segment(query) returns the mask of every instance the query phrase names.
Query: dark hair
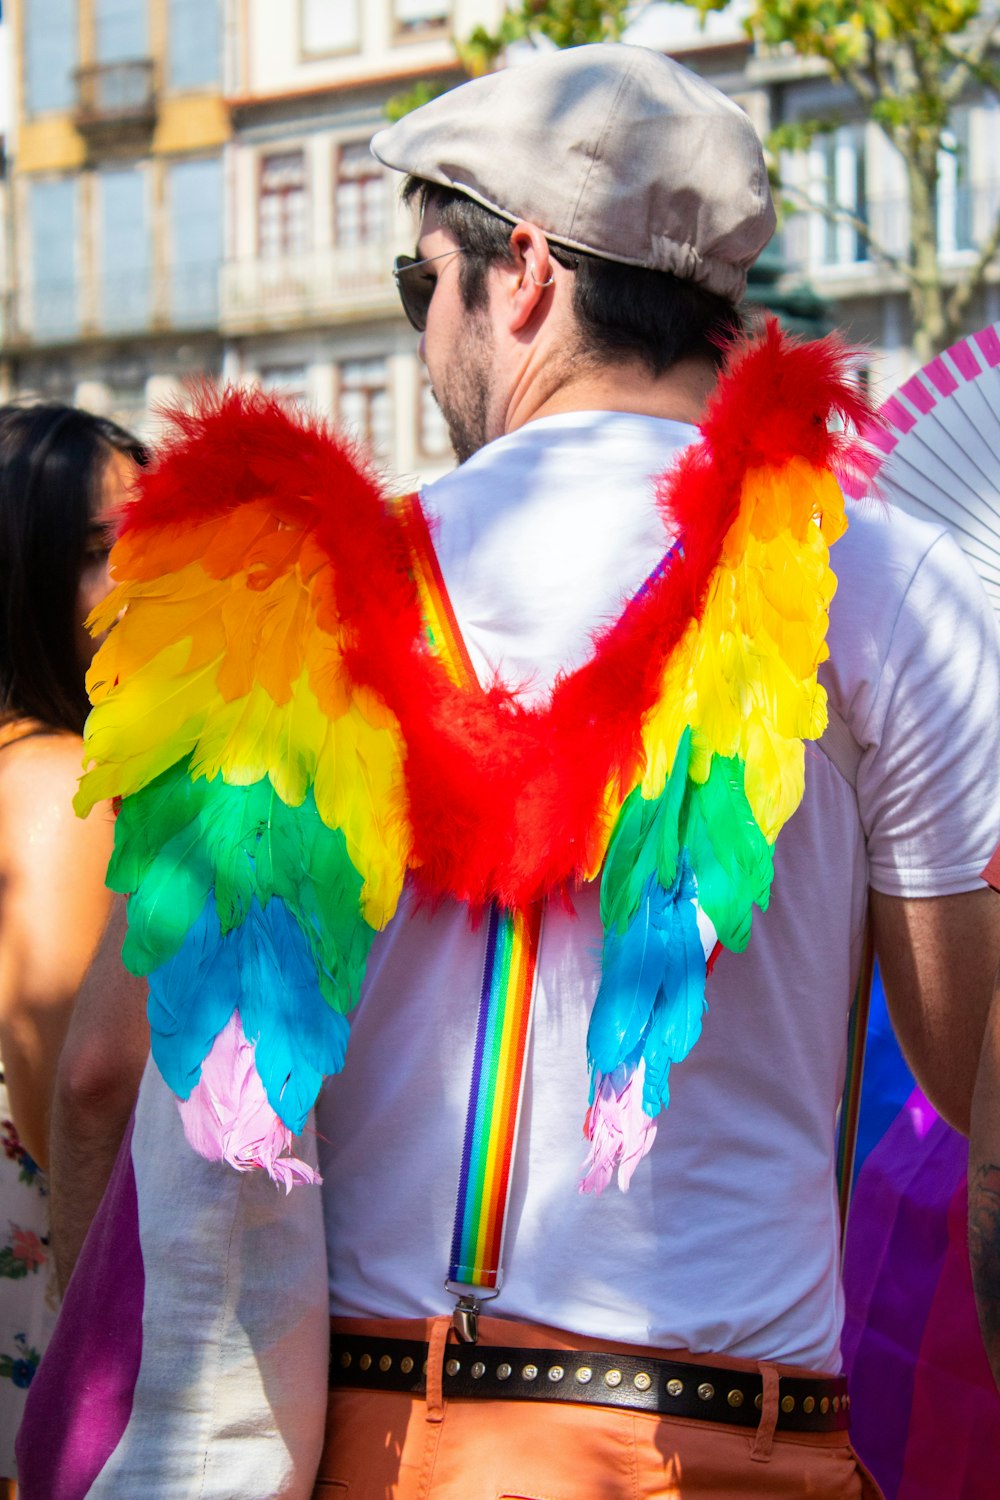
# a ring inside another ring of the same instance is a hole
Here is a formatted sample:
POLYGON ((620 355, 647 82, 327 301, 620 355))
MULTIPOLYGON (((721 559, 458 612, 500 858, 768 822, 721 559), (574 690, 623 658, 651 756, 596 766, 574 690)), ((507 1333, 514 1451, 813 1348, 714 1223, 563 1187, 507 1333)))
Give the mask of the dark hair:
POLYGON ((147 453, 132 435, 108 420, 61 403, 0 406, 0 716, 18 715, 37 719, 50 728, 82 731, 88 707, 78 649, 77 598, 91 523, 107 461, 115 450, 144 465, 147 453))
MULTIPOLYGON (((575 271, 573 308, 584 352, 606 362, 639 359, 654 377, 660 376, 682 357, 697 354, 708 357, 717 368, 723 363, 727 349, 742 330, 741 316, 732 303, 694 282, 669 273, 628 265, 550 243, 549 252, 558 263, 575 271)), ((470 312, 487 305, 487 273, 492 266, 513 261, 509 243, 513 224, 456 190, 415 177, 407 177, 403 190, 404 203, 416 200, 421 211, 431 204, 463 249, 459 285, 465 306, 470 312)))

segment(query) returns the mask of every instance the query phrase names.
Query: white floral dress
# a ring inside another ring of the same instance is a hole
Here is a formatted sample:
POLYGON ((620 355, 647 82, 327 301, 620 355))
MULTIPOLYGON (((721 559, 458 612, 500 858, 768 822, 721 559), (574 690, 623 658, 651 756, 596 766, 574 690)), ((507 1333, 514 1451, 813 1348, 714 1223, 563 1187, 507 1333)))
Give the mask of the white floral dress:
POLYGON ((0 1286, 0 1476, 15 1476, 14 1445, 28 1390, 55 1323, 58 1298, 49 1245, 48 1187, 46 1177, 22 1146, 10 1116, 7 1092, 0 1073, 0 1286))

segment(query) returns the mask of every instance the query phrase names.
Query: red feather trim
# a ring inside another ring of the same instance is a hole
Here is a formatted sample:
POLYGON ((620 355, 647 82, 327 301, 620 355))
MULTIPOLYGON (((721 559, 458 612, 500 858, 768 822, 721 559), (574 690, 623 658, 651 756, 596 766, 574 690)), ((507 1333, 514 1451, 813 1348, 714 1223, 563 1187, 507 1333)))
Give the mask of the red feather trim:
POLYGON ((707 410, 700 442, 685 452, 657 489, 666 526, 684 535, 683 553, 617 624, 596 634, 592 657, 582 668, 557 680, 547 703, 528 708, 501 682, 486 691, 457 688, 426 645, 403 530, 354 450, 318 423, 303 423, 267 397, 237 391, 203 398, 196 412, 175 417, 176 437, 142 481, 143 502, 128 508, 124 531, 215 521, 244 501, 265 497, 278 518, 310 527, 330 566, 322 577, 321 626, 348 628, 347 665, 354 682, 373 689, 397 716, 407 746, 406 789, 417 879, 432 899, 450 895, 477 908, 494 899, 515 908, 579 881, 594 865, 606 787, 613 782, 624 798, 642 771, 641 722, 658 699, 664 661, 691 619, 700 615, 725 536, 736 517, 744 476, 752 468, 801 456, 818 466, 843 465, 850 453, 848 441, 827 429, 835 410, 858 426, 870 416, 864 398, 849 382, 847 351, 833 339, 804 345, 789 339, 772 322, 759 339, 738 348, 707 410))

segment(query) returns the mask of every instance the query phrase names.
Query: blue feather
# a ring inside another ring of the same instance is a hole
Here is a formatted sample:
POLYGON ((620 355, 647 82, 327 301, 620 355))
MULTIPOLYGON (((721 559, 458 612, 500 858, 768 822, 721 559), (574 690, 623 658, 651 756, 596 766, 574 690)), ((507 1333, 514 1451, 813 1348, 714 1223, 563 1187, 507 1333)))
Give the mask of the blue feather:
POLYGON ((208 902, 187 934, 178 952, 150 975, 148 1013, 151 1029, 151 1042, 154 1059, 167 1084, 181 1099, 187 1099, 200 1078, 201 1065, 219 1031, 228 1023, 239 997, 239 971, 234 946, 222 939, 214 903, 208 902))
POLYGON ((605 936, 601 982, 590 1021, 587 1044, 592 1067, 605 1074, 612 1073, 639 1044, 649 1020, 668 958, 663 945, 663 927, 656 922, 654 912, 655 892, 661 890, 653 874, 647 880, 640 905, 622 935, 612 928, 605 936))
POLYGON ((654 919, 661 927, 667 960, 643 1050, 645 1069, 643 1106, 647 1114, 654 1116, 669 1103, 669 1071, 672 1064, 684 1060, 700 1037, 705 1009, 705 957, 697 922, 694 880, 686 854, 682 852, 677 878, 671 892, 663 892, 663 901, 656 903, 654 919))
POLYGON ((153 1056, 166 1082, 180 1098, 187 1099, 200 1078, 201 1064, 238 1004, 245 1036, 256 1043, 255 1062, 271 1106, 293 1133, 300 1133, 325 1076, 340 1071, 344 1061, 349 1027, 346 1018, 327 1004, 320 993, 308 941, 281 898, 273 897, 264 910, 254 897, 244 924, 223 936, 214 903, 208 902, 177 954, 151 975, 149 1009, 153 1056))
POLYGON ((282 900, 274 896, 263 910, 254 899, 246 922, 232 937, 240 948, 240 1010, 245 1036, 256 1043, 255 1062, 271 1106, 293 1133, 300 1133, 325 1076, 339 1072, 344 1063, 349 1030, 345 1016, 328 1005, 320 992, 308 940, 282 900))

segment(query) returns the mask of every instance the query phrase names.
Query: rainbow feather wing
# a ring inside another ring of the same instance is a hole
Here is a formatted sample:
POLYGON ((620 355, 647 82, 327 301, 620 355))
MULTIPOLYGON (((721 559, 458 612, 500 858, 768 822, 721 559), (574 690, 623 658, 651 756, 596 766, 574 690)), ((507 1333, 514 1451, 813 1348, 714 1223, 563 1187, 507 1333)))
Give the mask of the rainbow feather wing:
POLYGON ((741 952, 749 941, 754 907, 767 907, 773 871, 772 849, 780 829, 798 806, 804 786, 804 740, 819 738, 826 725, 826 698, 815 671, 826 655, 825 634, 835 580, 829 566, 829 548, 846 526, 841 490, 830 472, 797 457, 749 469, 743 481, 738 513, 727 534, 703 610, 665 667, 661 698, 644 725, 645 775, 620 808, 602 876, 601 911, 605 931, 602 978, 588 1033, 592 1101, 585 1127, 590 1146, 582 1187, 601 1192, 616 1171, 622 1189, 655 1136, 654 1117, 669 1101, 669 1069, 687 1056, 701 1033, 707 966, 717 944, 741 952))
POLYGON ((87 729, 88 770, 76 801, 80 812, 107 796, 121 800, 108 884, 129 895, 129 930, 122 957, 133 972, 149 976, 152 1048, 159 1070, 181 1101, 187 1136, 201 1153, 246 1168, 263 1166, 284 1185, 315 1174, 287 1154, 292 1135, 300 1132, 324 1076, 342 1067, 347 1039, 346 1013, 357 999, 372 938, 395 911, 406 867, 408 828, 401 802, 403 745, 397 723, 371 692, 351 687, 336 607, 330 508, 347 507, 358 525, 381 514, 381 502, 348 450, 324 433, 296 430, 294 462, 279 465, 276 449, 287 440, 288 421, 265 403, 254 413, 252 460, 223 438, 230 415, 246 420, 246 396, 230 395, 204 413, 160 464, 126 524, 112 559, 117 588, 95 615, 94 628, 114 627, 95 659, 88 684, 94 705, 87 729), (224 452, 229 466, 213 487, 213 455, 224 452))

